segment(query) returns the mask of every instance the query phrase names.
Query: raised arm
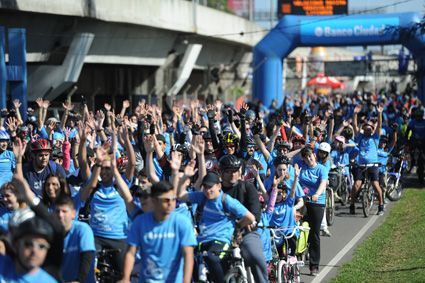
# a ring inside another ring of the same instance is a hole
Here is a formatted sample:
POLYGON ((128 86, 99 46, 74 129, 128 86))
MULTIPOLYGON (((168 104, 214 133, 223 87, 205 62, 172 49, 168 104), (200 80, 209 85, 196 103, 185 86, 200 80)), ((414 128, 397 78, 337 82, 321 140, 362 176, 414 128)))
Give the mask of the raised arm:
POLYGON ((156 174, 154 167, 153 157, 154 147, 154 142, 153 137, 154 136, 150 135, 144 137, 144 146, 146 154, 145 165, 146 169, 146 173, 148 177, 151 181, 152 183, 156 183, 160 181, 157 175, 156 174))
POLYGON ((126 168, 126 172, 125 172, 127 180, 131 180, 134 176, 136 165, 136 157, 133 146, 131 143, 129 134, 128 129, 126 126, 124 126, 120 128, 120 135, 124 142, 124 147, 127 153, 128 157, 128 163, 126 168))
POLYGON ((15 156, 16 162, 15 174, 23 178, 24 175, 23 174, 22 165, 23 157, 25 153, 26 146, 27 144, 26 143, 21 141, 20 138, 16 138, 13 144, 13 152, 15 156))
POLYGON ((130 107, 130 103, 129 100, 125 100, 124 99, 123 104, 120 114, 121 117, 124 117, 127 109, 130 107))
POLYGON ((196 188, 200 188, 202 183, 202 180, 207 173, 206 166, 204 151, 205 151, 205 142, 202 136, 198 135, 193 138, 194 142, 192 145, 192 147, 196 154, 197 159, 198 175, 197 179, 194 184, 195 189, 196 188))
POLYGON ((91 174, 89 165, 87 161, 87 149, 86 145, 87 139, 87 134, 88 134, 90 130, 88 126, 84 125, 84 123, 80 121, 78 125, 78 131, 80 142, 78 146, 78 162, 82 178, 84 181, 89 179, 90 174, 91 174))
POLYGON ((270 153, 267 149, 263 142, 261 140, 259 133, 255 132, 254 135, 254 140, 256 143, 256 144, 262 153, 265 158, 265 159, 268 163, 270 157, 270 153))
POLYGON ((353 121, 353 129, 355 137, 359 132, 358 121, 358 115, 362 109, 362 105, 360 104, 359 104, 354 108, 353 121))
POLYGON ((377 132, 379 136, 381 135, 382 123, 382 113, 384 109, 383 110, 383 106, 379 105, 376 108, 376 109, 378 113, 378 119, 376 132, 377 132))
POLYGON ((69 114, 69 112, 73 110, 74 109, 74 105, 70 102, 72 101, 67 101, 63 103, 62 104, 64 110, 65 110, 63 115, 61 119, 61 126, 64 127, 65 127, 69 114))
POLYGON ((82 202, 86 201, 89 197, 92 191, 97 187, 101 169, 102 163, 106 158, 108 154, 106 150, 102 147, 98 147, 96 151, 96 162, 94 166, 93 165, 93 170, 90 178, 88 182, 85 186, 81 188, 80 193, 80 198, 82 202))
POLYGON ((13 105, 15 110, 16 116, 17 122, 18 120, 19 125, 23 124, 23 122, 20 110, 20 106, 22 105, 19 99, 14 99, 13 101, 13 105))

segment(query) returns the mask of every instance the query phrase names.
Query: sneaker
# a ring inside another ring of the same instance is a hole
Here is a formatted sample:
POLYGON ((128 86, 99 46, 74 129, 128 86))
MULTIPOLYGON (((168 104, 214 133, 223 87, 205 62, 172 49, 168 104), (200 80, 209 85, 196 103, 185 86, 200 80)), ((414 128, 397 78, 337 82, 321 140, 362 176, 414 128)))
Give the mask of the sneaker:
POLYGON ((349 211, 350 209, 350 214, 354 215, 355 213, 355 205, 354 204, 350 205, 349 211))
POLYGON ((378 210, 378 211, 377 215, 380 216, 384 215, 384 205, 379 205, 378 210))
POLYGON ((310 275, 313 276, 317 276, 318 274, 318 268, 316 267, 312 267, 310 270, 310 275))
POLYGON ((327 227, 323 229, 322 230, 323 236, 329 237, 333 236, 332 235, 328 229, 327 227))

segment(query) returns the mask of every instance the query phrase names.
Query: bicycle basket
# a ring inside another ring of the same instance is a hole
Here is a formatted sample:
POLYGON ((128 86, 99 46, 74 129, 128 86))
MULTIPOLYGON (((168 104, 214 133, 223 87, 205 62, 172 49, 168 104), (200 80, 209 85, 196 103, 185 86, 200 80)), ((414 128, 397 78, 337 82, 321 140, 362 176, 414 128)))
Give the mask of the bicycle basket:
MULTIPOLYGON (((307 249, 308 248, 308 244, 309 230, 302 231, 301 229, 300 234, 300 236, 297 241, 296 246, 296 254, 299 255, 303 254, 307 249)), ((309 225, 307 221, 305 221, 300 225, 304 227, 309 227, 309 225)))
POLYGON ((329 186, 334 189, 338 188, 340 179, 339 176, 340 175, 336 172, 330 171, 328 175, 329 182, 329 186))

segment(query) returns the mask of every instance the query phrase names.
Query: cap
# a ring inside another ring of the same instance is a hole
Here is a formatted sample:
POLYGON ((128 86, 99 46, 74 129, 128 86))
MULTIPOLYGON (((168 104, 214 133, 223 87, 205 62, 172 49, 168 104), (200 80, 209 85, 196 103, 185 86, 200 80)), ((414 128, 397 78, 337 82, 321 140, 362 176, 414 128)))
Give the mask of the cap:
POLYGON ((344 144, 345 144, 345 137, 341 136, 337 136, 336 135, 335 140, 340 142, 344 144))
POLYGON ((46 123, 48 124, 53 122, 54 123, 60 123, 60 122, 57 118, 53 117, 51 117, 47 119, 46 123))
POLYGON ((161 134, 157 134, 156 137, 156 138, 158 141, 162 141, 162 142, 166 143, 165 137, 161 134))
POLYGON ((217 174, 213 172, 208 172, 206 176, 204 177, 202 181, 202 185, 206 185, 210 187, 221 182, 220 176, 217 174))

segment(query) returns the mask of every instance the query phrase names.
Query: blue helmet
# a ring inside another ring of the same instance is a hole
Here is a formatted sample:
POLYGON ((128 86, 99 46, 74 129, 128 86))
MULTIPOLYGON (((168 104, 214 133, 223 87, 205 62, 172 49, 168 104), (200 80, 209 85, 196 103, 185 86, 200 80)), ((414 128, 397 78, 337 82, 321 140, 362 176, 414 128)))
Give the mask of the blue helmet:
POLYGON ((9 141, 10 140, 10 136, 7 131, 3 130, 0 130, 0 140, 5 140, 9 141))

